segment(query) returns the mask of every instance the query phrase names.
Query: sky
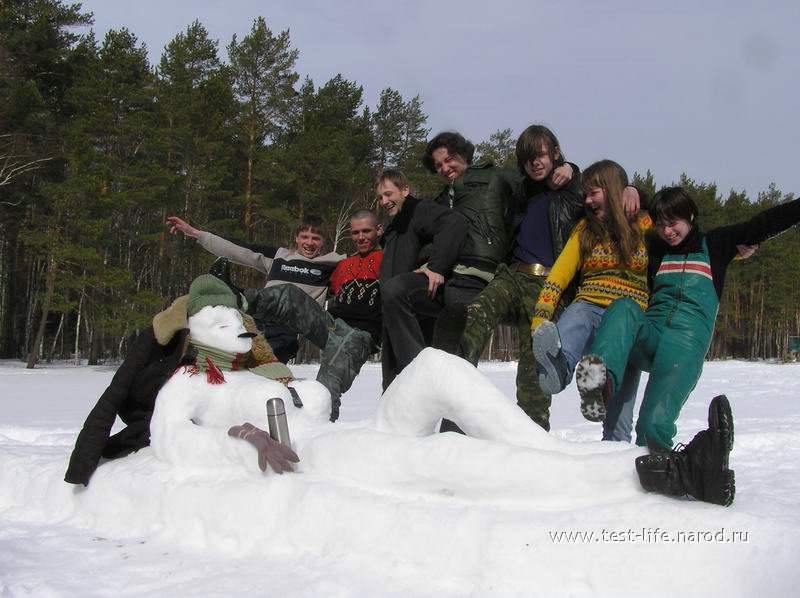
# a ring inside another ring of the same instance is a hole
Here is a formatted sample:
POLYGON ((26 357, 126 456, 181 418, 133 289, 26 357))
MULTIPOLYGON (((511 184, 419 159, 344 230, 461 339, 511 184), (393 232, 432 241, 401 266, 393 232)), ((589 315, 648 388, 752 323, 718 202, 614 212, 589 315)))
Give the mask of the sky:
POLYGON ((125 26, 147 45, 152 63, 156 65, 167 42, 197 19, 219 43, 222 56, 233 34, 245 36, 257 16, 263 16, 274 33, 289 29, 293 47, 299 49, 298 72, 320 85, 339 73, 364 87, 365 102, 374 108, 381 90, 391 86, 408 99, 419 94, 432 133, 456 129, 477 144, 499 129, 511 128, 515 138, 529 123, 545 123, 555 131, 567 158, 582 167, 607 157, 621 163, 630 174, 652 170, 658 186, 672 183, 684 173, 698 181, 716 182, 723 198, 732 190, 747 192, 752 199, 774 182, 783 193, 800 192, 795 146, 800 134, 800 47, 795 40, 800 18, 800 4, 794 0, 629 1, 625 0, 542 2, 538 0, 451 1, 447 2, 366 0, 171 0, 91 0, 82 2, 84 10, 94 12, 96 35, 125 26))

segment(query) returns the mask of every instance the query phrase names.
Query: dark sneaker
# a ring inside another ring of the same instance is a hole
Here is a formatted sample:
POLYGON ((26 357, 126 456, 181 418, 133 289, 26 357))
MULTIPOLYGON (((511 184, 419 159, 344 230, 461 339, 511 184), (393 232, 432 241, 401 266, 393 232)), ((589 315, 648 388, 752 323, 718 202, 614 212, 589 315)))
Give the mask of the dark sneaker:
POLYGON ((536 361, 539 385, 544 393, 551 395, 560 393, 565 387, 569 372, 566 358, 561 350, 561 340, 556 325, 550 321, 544 321, 535 331, 532 339, 534 356, 536 361))
POLYGON ((606 365, 600 356, 591 354, 583 357, 578 364, 575 374, 578 389, 581 396, 581 413, 588 421, 599 422, 604 421, 607 411, 607 407, 611 393, 611 381, 607 373, 606 365))

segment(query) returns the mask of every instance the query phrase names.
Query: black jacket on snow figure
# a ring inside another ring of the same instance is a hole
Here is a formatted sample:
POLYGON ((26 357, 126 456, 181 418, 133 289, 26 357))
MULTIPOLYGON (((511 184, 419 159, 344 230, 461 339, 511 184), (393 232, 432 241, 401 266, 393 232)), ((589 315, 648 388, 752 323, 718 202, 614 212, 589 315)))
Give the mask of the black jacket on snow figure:
POLYGON ((478 165, 471 165, 435 198, 436 203, 452 209, 463 216, 467 225, 467 235, 455 268, 455 272, 476 275, 469 269, 475 269, 486 273, 490 279, 496 268, 505 258, 507 242, 506 218, 512 181, 519 177, 515 172, 495 167, 491 162, 478 165))
MULTIPOLYGON (((122 364, 88 416, 77 438, 64 480, 69 483, 87 485, 102 458, 111 459, 122 457, 150 445, 150 422, 158 393, 176 369, 185 361, 189 334, 186 307, 188 295, 177 299, 165 310, 155 316, 151 327, 141 332, 135 339, 122 364), (127 427, 110 437, 110 432, 118 415, 127 427)), ((253 340, 253 346, 247 365, 277 364, 277 359, 263 336, 259 334, 253 340)), ((255 323, 250 316, 245 316, 245 326, 249 332, 258 332, 255 323)), ((283 376, 286 367, 275 373, 283 376)))
POLYGON ((466 224, 462 216, 443 206, 431 201, 423 201, 410 195, 405 200, 399 212, 386 227, 381 240, 384 252, 380 270, 380 280, 382 284, 397 275, 414 271, 420 266, 420 249, 428 243, 432 243, 431 253, 427 263, 428 270, 447 276, 457 259, 466 238, 466 224))
POLYGON ((122 457, 149 445, 150 441, 149 425, 158 392, 179 365, 184 357, 188 334, 188 329, 177 330, 168 335, 160 336, 159 323, 155 318, 153 326, 142 332, 136 338, 122 364, 88 416, 78 436, 65 477, 65 482, 87 485, 102 458, 110 459, 122 457), (118 415, 126 425, 124 429, 109 437, 111 429, 118 415))

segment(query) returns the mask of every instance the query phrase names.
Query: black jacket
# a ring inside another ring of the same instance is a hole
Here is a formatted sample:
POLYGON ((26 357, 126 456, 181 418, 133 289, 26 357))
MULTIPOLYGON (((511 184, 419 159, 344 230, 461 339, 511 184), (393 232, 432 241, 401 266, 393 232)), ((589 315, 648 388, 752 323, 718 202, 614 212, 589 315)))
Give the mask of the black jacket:
POLYGON ((89 414, 77 439, 65 477, 65 482, 87 485, 101 458, 113 458, 122 457, 150 444, 149 424, 158 392, 180 363, 183 356, 188 330, 178 331, 165 346, 158 343, 152 327, 139 334, 124 361, 115 374, 110 384, 89 414), (127 426, 109 438, 110 431, 118 415, 127 426))
POLYGON ((447 275, 455 263, 466 238, 466 223, 461 215, 432 201, 423 201, 409 195, 405 200, 400 211, 387 226, 381 241, 384 250, 384 254, 380 270, 380 279, 382 284, 397 275, 413 271, 420 266, 420 249, 428 243, 432 243, 431 255, 427 261, 429 269, 443 275, 447 275))
POLYGON ((457 261, 458 265, 475 268, 492 274, 504 258, 507 244, 505 218, 508 200, 508 177, 514 178, 515 173, 498 168, 490 163, 469 166, 453 183, 451 192, 451 185, 446 185, 435 201, 440 205, 451 208, 463 216, 467 225, 467 235, 464 245, 457 261))

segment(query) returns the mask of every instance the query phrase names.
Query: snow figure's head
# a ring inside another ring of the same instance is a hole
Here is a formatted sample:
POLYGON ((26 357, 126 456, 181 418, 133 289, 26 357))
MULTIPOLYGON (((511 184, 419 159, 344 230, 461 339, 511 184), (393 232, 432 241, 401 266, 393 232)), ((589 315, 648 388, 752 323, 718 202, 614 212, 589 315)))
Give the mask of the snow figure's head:
POLYGON ((252 335, 245 329, 241 313, 238 309, 237 297, 223 281, 211 275, 206 274, 198 277, 190 285, 187 311, 190 334, 193 340, 211 347, 234 353, 247 353, 252 347, 252 335))
POLYGON ((252 344, 252 336, 245 328, 241 314, 237 309, 225 306, 205 306, 194 315, 189 317, 188 322, 191 338, 195 341, 211 347, 232 353, 242 354, 250 351, 252 344))

